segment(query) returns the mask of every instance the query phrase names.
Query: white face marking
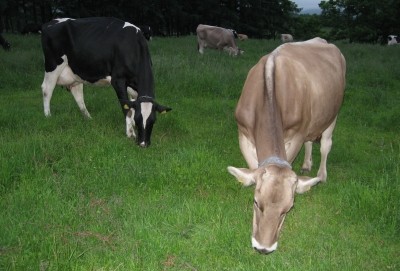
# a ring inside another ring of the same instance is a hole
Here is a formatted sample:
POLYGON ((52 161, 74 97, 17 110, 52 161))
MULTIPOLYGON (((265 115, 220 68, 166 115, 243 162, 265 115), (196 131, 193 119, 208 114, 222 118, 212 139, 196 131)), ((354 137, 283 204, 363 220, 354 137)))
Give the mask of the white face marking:
POLYGON ((123 28, 128 27, 132 27, 136 28, 136 32, 137 34, 140 30, 141 29, 136 26, 130 23, 126 22, 125 23, 123 27, 123 28))
POLYGON ((143 126, 144 130, 146 128, 146 124, 147 120, 150 115, 152 111, 152 108, 153 104, 149 102, 145 102, 141 103, 141 112, 143 120, 143 126))

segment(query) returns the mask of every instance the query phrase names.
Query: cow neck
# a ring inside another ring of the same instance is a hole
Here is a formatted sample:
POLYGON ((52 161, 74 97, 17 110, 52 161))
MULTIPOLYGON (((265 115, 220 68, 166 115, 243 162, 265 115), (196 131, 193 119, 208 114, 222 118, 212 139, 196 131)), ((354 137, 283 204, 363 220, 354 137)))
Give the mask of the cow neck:
POLYGON ((270 158, 274 161, 287 161, 284 142, 284 138, 282 120, 280 109, 277 103, 276 96, 276 91, 274 81, 274 75, 275 71, 274 64, 274 56, 271 54, 268 58, 264 70, 265 85, 263 93, 263 101, 261 109, 257 122, 257 126, 256 137, 255 136, 258 161, 260 165, 270 158))

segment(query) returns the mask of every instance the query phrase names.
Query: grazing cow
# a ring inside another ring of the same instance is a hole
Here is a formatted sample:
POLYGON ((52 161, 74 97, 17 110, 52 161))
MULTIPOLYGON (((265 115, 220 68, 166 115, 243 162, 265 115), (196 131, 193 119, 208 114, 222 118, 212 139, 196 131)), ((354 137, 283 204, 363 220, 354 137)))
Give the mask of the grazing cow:
POLYGON ((226 29, 221 27, 199 24, 196 30, 198 42, 198 50, 202 55, 204 52, 204 48, 210 48, 222 50, 227 51, 231 55, 235 56, 239 55, 244 52, 238 48, 236 44, 235 39, 237 35, 236 31, 230 29, 226 29))
POLYGON ((239 40, 243 41, 248 39, 248 36, 244 34, 238 34, 238 36, 239 40))
POLYGON ((293 41, 293 36, 290 34, 281 34, 281 39, 282 43, 291 42, 293 41))
POLYGON ((156 117, 156 112, 165 112, 172 109, 161 105, 155 101, 153 72, 150 55, 147 43, 140 29, 134 25, 114 18, 94 18, 74 19, 64 18, 54 20, 42 26, 42 44, 45 61, 45 75, 42 85, 44 109, 45 116, 50 116, 50 101, 56 84, 66 86, 72 93, 81 111, 86 117, 91 118, 85 106, 83 94, 83 83, 89 83, 99 85, 107 85, 111 84, 116 92, 128 125, 128 112, 133 112, 135 125, 138 135, 132 134, 127 136, 134 136, 141 147, 149 146, 151 133, 156 117), (135 101, 130 101, 128 97, 128 90, 135 95, 135 101))
POLYGON ((10 50, 11 46, 9 42, 8 41, 4 39, 4 38, 0 33, 0 44, 3 48, 3 49, 7 51, 10 50))
POLYGON ((148 41, 152 40, 152 31, 150 26, 146 25, 143 25, 139 26, 139 27, 142 32, 144 36, 148 41))
POLYGON ((332 145, 332 136, 338 113, 342 103, 344 93, 346 64, 343 56, 337 47, 317 37, 309 41, 283 44, 271 53, 263 57, 249 72, 236 108, 235 115, 238 125, 240 149, 250 169, 228 167, 228 171, 246 186, 255 184, 254 209, 252 241, 252 246, 261 253, 269 253, 277 249, 278 237, 286 214, 293 206, 295 192, 300 193, 307 191, 314 185, 321 181, 326 181, 327 176, 326 165, 327 157, 332 145), (310 170, 312 162, 311 157, 312 142, 320 138, 321 145, 321 161, 317 176, 313 178, 297 176, 290 166, 305 142, 306 154, 303 166, 305 170, 310 170))
POLYGON ((388 45, 391 45, 400 44, 400 37, 396 35, 389 35, 387 39, 388 39, 388 45))

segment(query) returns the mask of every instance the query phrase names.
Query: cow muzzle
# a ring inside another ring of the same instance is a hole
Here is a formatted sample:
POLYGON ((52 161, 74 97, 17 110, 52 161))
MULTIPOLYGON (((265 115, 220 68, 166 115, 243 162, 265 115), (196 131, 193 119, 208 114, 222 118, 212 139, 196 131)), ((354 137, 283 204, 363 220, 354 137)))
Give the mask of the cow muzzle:
POLYGON ((253 236, 252 238, 252 244, 253 248, 259 252, 259 253, 264 254, 269 254, 273 252, 277 249, 278 243, 276 242, 270 247, 266 247, 260 244, 259 243, 253 236))

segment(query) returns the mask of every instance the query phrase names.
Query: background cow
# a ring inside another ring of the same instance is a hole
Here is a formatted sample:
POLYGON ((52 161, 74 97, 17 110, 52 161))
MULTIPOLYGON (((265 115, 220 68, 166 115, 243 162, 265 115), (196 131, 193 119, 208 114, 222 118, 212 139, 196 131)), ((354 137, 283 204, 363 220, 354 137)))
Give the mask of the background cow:
POLYGON ((293 36, 290 34, 281 34, 281 39, 282 43, 291 42, 293 41, 293 36))
POLYGON ((244 52, 237 47, 235 39, 235 34, 237 38, 237 34, 235 30, 227 29, 221 27, 199 24, 196 30, 198 42, 198 50, 202 55, 204 52, 204 48, 210 48, 222 50, 227 51, 231 55, 235 56, 239 55, 244 52))
POLYGON ((388 45, 391 45, 400 44, 400 37, 396 35, 389 35, 387 39, 388 41, 388 45))
POLYGON ((152 40, 152 30, 150 26, 146 25, 142 25, 138 27, 141 29, 141 30, 144 36, 148 41, 152 40))
POLYGON ((4 39, 4 38, 0 33, 0 44, 3 48, 3 49, 7 51, 11 49, 11 46, 9 42, 8 41, 4 39))
POLYGON ((276 249, 279 233, 286 215, 293 206, 295 192, 302 193, 308 190, 314 185, 321 181, 325 181, 327 177, 326 165, 327 157, 332 145, 332 135, 344 94, 346 62, 343 56, 337 47, 317 38, 305 42, 289 43, 282 45, 268 55, 261 58, 259 62, 249 72, 236 108, 235 116, 238 124, 240 149, 250 169, 228 167, 228 171, 245 185, 255 184, 254 209, 252 245, 255 249, 263 253, 270 253, 276 249), (321 138, 321 161, 317 176, 313 178, 297 176, 290 166, 306 141, 306 155, 303 166, 307 170, 311 169, 311 152, 312 142, 321 138))
POLYGON ((42 85, 44 109, 45 116, 50 116, 50 102, 54 88, 56 84, 66 86, 72 93, 80 109, 85 116, 91 118, 85 106, 83 94, 83 83, 89 83, 99 85, 112 85, 115 90, 128 125, 131 121, 131 116, 127 116, 128 112, 134 112, 133 118, 137 133, 132 135, 137 138, 137 143, 142 147, 147 147, 150 143, 151 132, 156 119, 156 112, 165 112, 171 110, 170 108, 160 105, 155 101, 154 83, 151 60, 147 43, 140 29, 134 25, 114 18, 97 18, 73 19, 65 18, 52 21, 42 26, 42 44, 45 61, 45 75, 42 85), (128 97, 128 88, 135 92, 136 99, 132 102, 128 97))
POLYGON ((238 36, 239 40, 243 41, 248 39, 248 36, 244 34, 238 34, 238 36))

